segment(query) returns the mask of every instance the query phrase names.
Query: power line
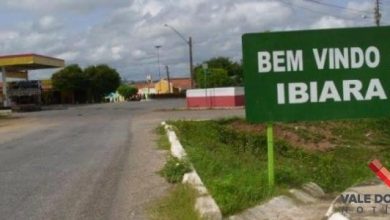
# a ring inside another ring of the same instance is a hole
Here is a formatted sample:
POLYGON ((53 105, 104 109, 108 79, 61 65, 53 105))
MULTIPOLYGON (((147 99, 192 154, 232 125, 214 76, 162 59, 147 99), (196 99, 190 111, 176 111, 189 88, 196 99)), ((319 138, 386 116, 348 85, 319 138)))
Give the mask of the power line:
POLYGON ((284 3, 284 4, 292 9, 295 9, 292 7, 298 8, 312 12, 316 13, 327 14, 327 13, 320 11, 315 10, 308 8, 304 7, 300 5, 292 4, 294 3, 283 0, 278 0, 283 3, 284 3))
POLYGON ((316 0, 304 0, 306 1, 321 5, 329 7, 337 8, 337 9, 353 11, 359 13, 365 13, 368 11, 361 10, 350 8, 343 6, 338 5, 330 3, 327 3, 316 0))
MULTIPOLYGON (((291 9, 297 8, 302 9, 308 11, 309 11, 318 15, 318 13, 326 15, 328 15, 330 14, 323 11, 315 10, 314 10, 310 8, 305 7, 301 5, 294 4, 291 2, 284 0, 279 0, 280 2, 285 4, 288 7, 293 8, 291 9)), ((342 19, 351 20, 357 20, 357 18, 350 18, 338 15, 333 15, 331 16, 337 17, 342 19)), ((370 16, 366 16, 364 17, 368 17, 370 16)))

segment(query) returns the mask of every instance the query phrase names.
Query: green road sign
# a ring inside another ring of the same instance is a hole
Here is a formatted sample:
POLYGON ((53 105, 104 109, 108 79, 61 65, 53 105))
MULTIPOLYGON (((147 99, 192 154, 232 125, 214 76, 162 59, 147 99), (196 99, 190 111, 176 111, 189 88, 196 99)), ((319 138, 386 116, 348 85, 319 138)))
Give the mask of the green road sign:
POLYGON ((317 120, 353 118, 364 118, 390 116, 390 27, 371 27, 367 28, 357 28, 278 32, 256 33, 242 35, 246 106, 246 116, 249 121, 254 122, 317 120))

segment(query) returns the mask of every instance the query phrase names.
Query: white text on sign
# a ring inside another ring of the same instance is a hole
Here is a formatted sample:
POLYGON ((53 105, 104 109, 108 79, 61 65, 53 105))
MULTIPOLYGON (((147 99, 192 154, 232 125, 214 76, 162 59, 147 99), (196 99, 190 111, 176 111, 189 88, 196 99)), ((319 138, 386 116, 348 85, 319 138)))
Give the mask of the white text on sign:
POLYGON ((367 89, 363 90, 363 83, 359 80, 342 80, 342 89, 338 89, 333 81, 325 81, 321 86, 315 81, 307 83, 302 82, 282 83, 277 83, 277 104, 301 104, 310 102, 311 103, 323 103, 329 101, 337 102, 357 100, 358 101, 369 101, 375 98, 382 100, 387 99, 387 96, 379 79, 374 78, 370 80, 367 89))
MULTIPOLYGON (((332 69, 358 69, 364 66, 371 68, 376 68, 380 63, 380 53, 377 47, 373 46, 370 46, 364 49, 357 47, 331 48, 321 48, 323 49, 314 48, 312 51, 317 70, 332 69)), ((258 51, 258 69, 259 73, 278 72, 295 72, 304 70, 304 54, 302 50, 278 50, 274 51, 258 51)))
MULTIPOLYGON (((320 83, 315 81, 303 82, 277 83, 276 87, 277 95, 277 105, 288 104, 321 103, 330 101, 334 102, 359 101, 368 101, 373 99, 386 100, 387 95, 379 78, 374 78, 369 81, 368 85, 363 85, 362 81, 355 79, 347 79, 342 81, 342 85, 337 88, 335 82, 330 80, 320 83)), ((372 68, 377 68, 380 64, 381 57, 379 49, 373 45, 366 48, 354 47, 311 49, 317 70, 357 69, 365 67, 372 68)), ((278 50, 274 51, 262 51, 258 52, 258 67, 259 73, 280 72, 298 72, 304 70, 304 54, 302 50, 278 50)))

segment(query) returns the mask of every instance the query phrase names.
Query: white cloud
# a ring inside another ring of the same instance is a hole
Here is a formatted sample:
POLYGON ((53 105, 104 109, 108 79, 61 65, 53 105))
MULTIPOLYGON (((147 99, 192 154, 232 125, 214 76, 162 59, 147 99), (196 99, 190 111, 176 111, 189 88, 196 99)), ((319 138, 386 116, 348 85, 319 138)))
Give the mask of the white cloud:
POLYGON ((80 53, 81 52, 75 51, 69 51, 62 53, 55 55, 60 58, 69 61, 67 62, 72 62, 76 61, 76 59, 80 53))
POLYGON ((3 0, 2 5, 11 8, 33 11, 37 13, 41 13, 42 11, 47 12, 60 12, 66 10, 78 12, 83 12, 95 9, 101 7, 114 7, 126 4, 126 1, 118 0, 81 0, 83 1, 75 0, 16 0, 18 1, 12 0, 3 0))
POLYGON ((214 56, 228 56, 237 60, 241 60, 241 34, 248 32, 256 32, 294 29, 325 28, 359 26, 367 23, 367 19, 362 19, 351 9, 364 11, 369 10, 372 5, 371 0, 351 0, 343 6, 350 10, 338 10, 301 0, 284 1, 268 0, 216 0, 212 1, 202 0, 80 0, 5 0, 0 3, 0 7, 16 12, 20 18, 8 21, 11 25, 0 30, 0 48, 3 53, 18 53, 33 52, 65 58, 70 63, 78 63, 83 66, 101 63, 106 63, 115 68, 129 79, 143 79, 146 73, 151 73, 157 76, 157 62, 155 45, 160 43, 161 64, 170 66, 172 76, 188 74, 188 45, 169 28, 162 26, 166 23, 174 27, 186 37, 193 36, 195 63, 199 63, 214 56))
POLYGON ((55 17, 51 16, 43 16, 38 22, 38 24, 41 30, 47 31, 57 29, 62 27, 62 24, 58 21, 57 21, 55 17))
POLYGON ((16 31, 7 30, 5 31, 1 31, 0 34, 0 41, 4 41, 11 40, 15 39, 19 37, 19 33, 16 31))
POLYGON ((121 45, 122 46, 115 46, 111 47, 111 54, 113 59, 115 60, 119 60, 123 57, 122 56, 121 54, 124 49, 125 48, 121 45))
POLYGON ((312 25, 310 26, 313 28, 323 29, 328 28, 334 28, 345 27, 349 26, 349 22, 345 20, 338 18, 337 18, 330 16, 325 16, 323 17, 322 17, 312 25))
POLYGON ((374 6, 373 1, 368 0, 364 0, 366 1, 360 2, 352 1, 348 2, 347 6, 346 6, 348 10, 347 11, 348 13, 362 16, 367 15, 372 15, 374 8, 374 6))

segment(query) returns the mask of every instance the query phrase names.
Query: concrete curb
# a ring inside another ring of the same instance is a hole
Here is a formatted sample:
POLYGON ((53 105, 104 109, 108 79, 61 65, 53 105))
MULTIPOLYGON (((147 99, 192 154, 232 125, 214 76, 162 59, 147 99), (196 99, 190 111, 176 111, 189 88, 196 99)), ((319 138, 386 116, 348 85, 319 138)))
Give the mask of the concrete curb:
MULTIPOLYGON (((215 201, 209 193, 207 189, 204 185, 200 177, 192 165, 192 171, 184 175, 182 182, 188 184, 198 191, 198 195, 195 205, 195 210, 198 211, 202 219, 215 220, 221 220, 222 216, 221 212, 218 206, 215 201)), ((186 159, 187 155, 185 151, 172 128, 172 126, 167 124, 165 121, 160 124, 165 128, 169 141, 171 145, 171 155, 181 160, 186 159)))

